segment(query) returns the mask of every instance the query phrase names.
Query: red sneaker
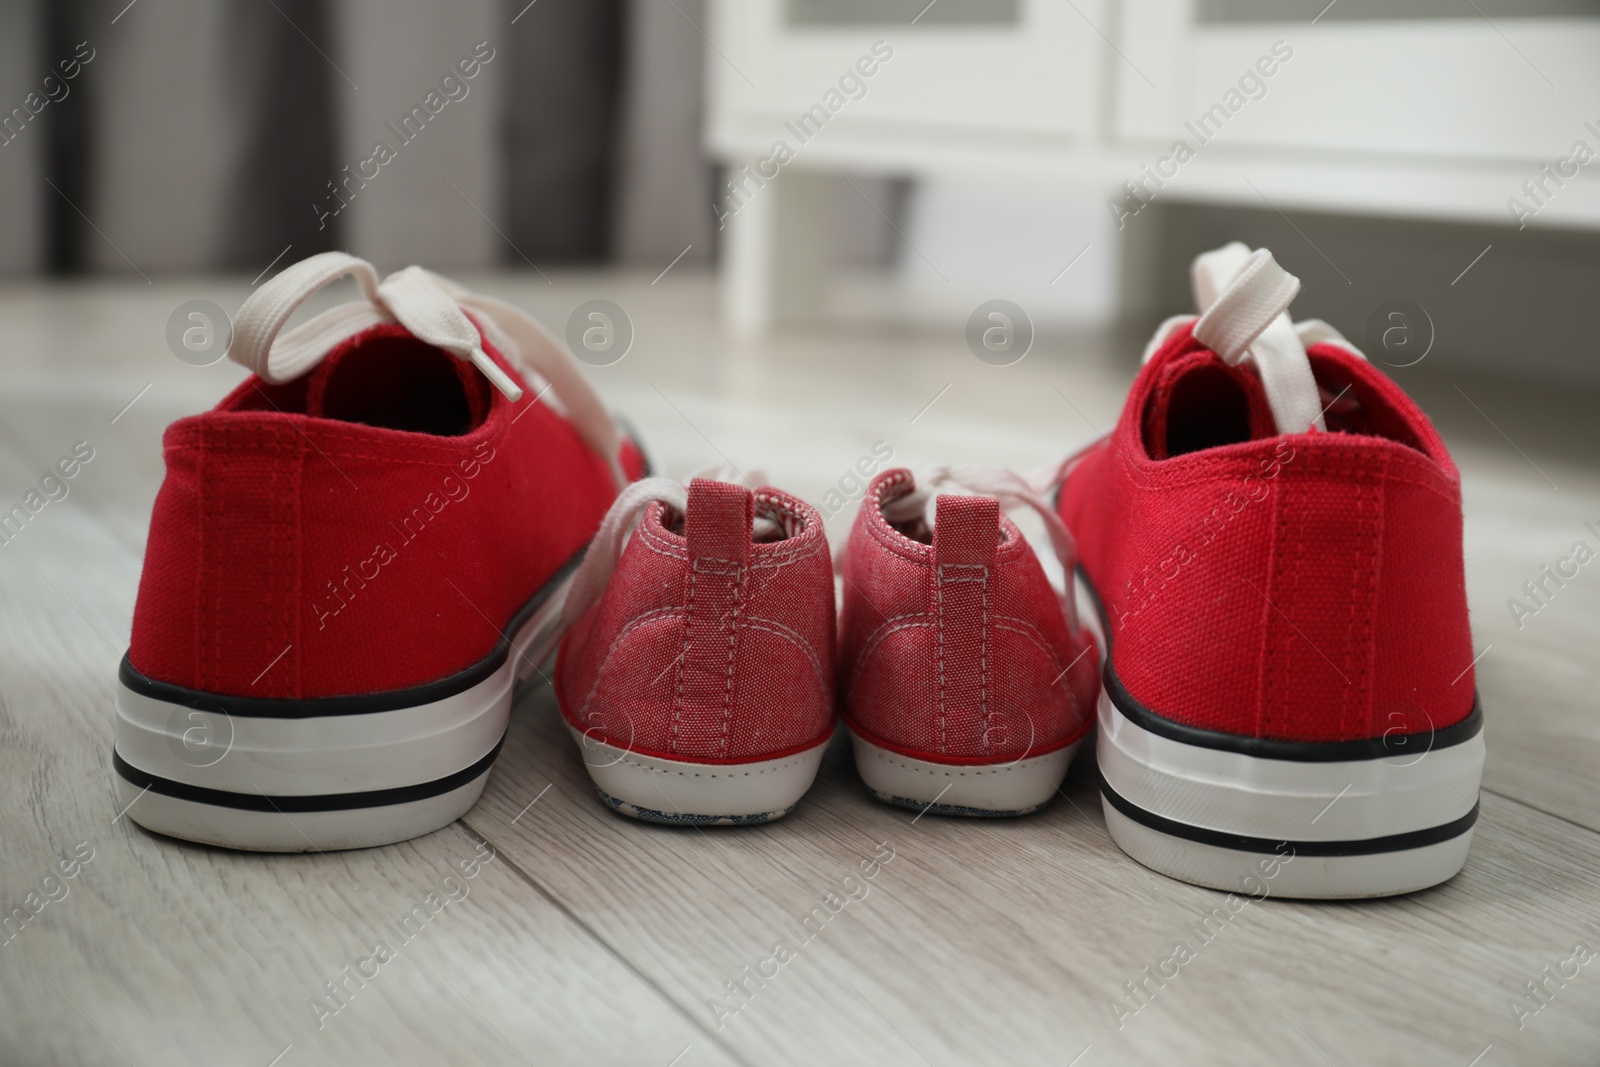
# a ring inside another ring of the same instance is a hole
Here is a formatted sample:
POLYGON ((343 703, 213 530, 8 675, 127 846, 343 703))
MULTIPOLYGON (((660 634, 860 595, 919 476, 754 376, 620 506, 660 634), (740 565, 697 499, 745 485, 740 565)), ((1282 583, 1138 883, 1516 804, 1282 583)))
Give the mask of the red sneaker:
POLYGON ((834 597, 830 557, 821 517, 809 504, 768 486, 751 491, 725 482, 697 478, 689 485, 652 477, 621 493, 578 572, 566 613, 574 625, 561 646, 555 679, 559 704, 603 801, 622 814, 661 823, 730 825, 768 822, 789 812, 812 784, 834 729, 834 597), (641 508, 645 513, 629 537, 628 528, 641 508))
POLYGON ((1171 320, 1156 334, 1114 433, 1065 463, 1058 508, 1077 538, 1086 585, 1096 596, 1109 642, 1098 754, 1106 822, 1118 845, 1139 862, 1174 877, 1215 888, 1314 898, 1378 896, 1415 890, 1447 880, 1462 867, 1471 839, 1484 754, 1464 585, 1460 482, 1457 470, 1428 420, 1395 384, 1323 322, 1291 324, 1285 311, 1300 285, 1266 253, 1235 244, 1197 258, 1193 274, 1202 317, 1171 320))
POLYGON ((840 664, 842 701, 862 779, 884 802, 940 814, 986 816, 1026 814, 1049 800, 1061 784, 1073 754, 1092 725, 1098 666, 1088 631, 1079 627, 1070 591, 1073 580, 1071 536, 1045 502, 1017 475, 990 468, 942 468, 917 479, 905 468, 884 472, 871 482, 845 552, 840 664), (1056 592, 1020 530, 1002 512, 1002 505, 1029 504, 1044 518, 1064 567, 1070 596, 1056 592), (930 500, 941 481, 954 481, 980 495, 942 494, 930 500), (930 502, 936 511, 930 527, 926 517, 930 502))
POLYGON ((156 498, 128 654, 120 666, 114 763, 120 803, 136 823, 167 835, 236 848, 291 851, 369 846, 406 839, 448 824, 474 805, 505 732, 513 685, 555 647, 561 604, 576 561, 618 491, 643 465, 637 448, 624 442, 571 356, 530 320, 505 304, 467 294, 415 266, 379 282, 369 263, 328 252, 292 266, 254 292, 239 313, 229 355, 256 372, 212 411, 173 423, 164 436, 167 476, 156 498), (316 288, 353 274, 368 299, 336 308, 277 339, 293 310, 316 288))

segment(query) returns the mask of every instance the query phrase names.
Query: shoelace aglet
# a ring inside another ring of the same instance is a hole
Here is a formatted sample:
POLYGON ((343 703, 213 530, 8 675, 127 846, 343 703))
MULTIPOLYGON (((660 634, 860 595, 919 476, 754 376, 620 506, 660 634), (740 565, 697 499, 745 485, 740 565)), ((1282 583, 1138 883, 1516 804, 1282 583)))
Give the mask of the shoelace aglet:
POLYGON ((498 389, 511 401, 520 400, 523 395, 523 391, 512 378, 501 369, 487 354, 481 347, 475 347, 469 356, 470 360, 490 381, 498 389))

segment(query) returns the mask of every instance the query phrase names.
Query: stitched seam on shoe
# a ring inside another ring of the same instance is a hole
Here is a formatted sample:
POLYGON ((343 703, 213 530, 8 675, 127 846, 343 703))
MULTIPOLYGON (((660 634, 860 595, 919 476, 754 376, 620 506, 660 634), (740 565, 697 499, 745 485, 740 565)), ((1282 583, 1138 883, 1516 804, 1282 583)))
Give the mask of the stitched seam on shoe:
MULTIPOLYGON (((460 453, 461 443, 446 444, 414 439, 395 443, 384 452, 372 453, 364 450, 387 447, 364 436, 342 431, 324 422, 304 427, 290 416, 297 413, 252 411, 228 413, 227 418, 195 424, 173 435, 177 440, 167 447, 174 450, 187 450, 194 446, 182 439, 193 431, 227 439, 221 446, 214 440, 207 445, 212 451, 256 453, 262 441, 275 442, 286 424, 296 430, 297 435, 317 447, 322 454, 340 458, 372 460, 396 464, 454 466, 465 456, 460 453), (345 451, 340 443, 358 451, 345 451), (234 444, 240 438, 248 439, 242 444, 234 444)), ((480 441, 474 441, 471 447, 486 443, 492 448, 499 448, 509 436, 506 430, 498 427, 480 441)))
POLYGON ((206 610, 207 602, 210 545, 216 536, 207 520, 209 449, 209 435, 203 425, 199 430, 198 460, 196 464, 197 480, 198 527, 200 532, 197 571, 195 578, 195 611, 194 628, 196 688, 203 690, 213 688, 215 647, 205 620, 217 618, 215 612, 206 610))
MULTIPOLYGON (((1365 468, 1370 471, 1370 464, 1380 459, 1386 464, 1381 477, 1431 490, 1445 499, 1453 501, 1454 497, 1450 491, 1459 481, 1425 460, 1414 461, 1403 455, 1385 450, 1367 450, 1338 456, 1317 456, 1299 463, 1316 465, 1317 469, 1332 472, 1365 468)), ((1237 469, 1221 474, 1205 474, 1149 485, 1142 484, 1129 477, 1135 488, 1145 492, 1162 493, 1209 485, 1232 486, 1254 469, 1241 465, 1237 469)))
MULTIPOLYGON (((1273 620, 1284 649, 1294 649, 1280 661, 1289 669, 1293 669, 1297 659, 1304 658, 1304 653, 1293 642, 1300 639, 1299 634, 1294 631, 1293 617, 1289 612, 1293 610, 1298 613, 1299 600, 1298 595, 1306 557, 1305 526, 1303 522, 1295 521, 1291 557, 1295 565, 1288 569, 1290 584, 1288 588, 1279 592, 1279 601, 1275 615, 1281 616, 1281 624, 1273 620), (1287 609, 1282 602, 1287 602, 1287 609)), ((1283 577, 1284 570, 1283 558, 1279 559, 1279 578, 1283 577)), ((1286 718, 1291 712, 1285 702, 1281 712, 1286 718)))
MULTIPOLYGON (((854 663, 847 691, 854 689, 880 644, 895 633, 908 629, 938 626, 929 613, 908 613, 888 619, 869 635, 854 663)), ((1053 677, 1058 676, 1064 666, 1060 656, 1038 628, 1031 623, 1018 617, 1006 615, 994 615, 992 620, 996 628, 1004 629, 1030 640, 1052 665, 1053 677)), ((1069 705, 1081 724, 1083 718, 1083 711, 1069 686, 1066 691, 1069 705)))
MULTIPOLYGON (((870 515, 864 524, 867 530, 880 546, 902 558, 925 567, 935 566, 933 557, 932 546, 915 541, 896 531, 883 519, 880 511, 876 513, 876 521, 870 515)), ((1002 515, 1002 531, 1005 535, 997 545, 996 558, 999 563, 1012 562, 1025 551, 1029 551, 1026 539, 1019 533, 1013 536, 1007 531, 1005 517, 1002 515)), ((863 510, 869 505, 864 501, 863 510)))
POLYGON ((586 721, 589 708, 598 689, 614 654, 621 644, 632 632, 650 621, 685 613, 681 606, 669 606, 650 610, 633 617, 625 623, 611 642, 602 659, 594 679, 581 705, 578 717, 582 721, 586 721))
POLYGON ((688 573, 688 580, 684 608, 684 625, 683 646, 678 663, 669 731, 668 748, 669 753, 676 753, 679 733, 685 672, 689 651, 689 631, 693 624, 694 613, 693 609, 694 595, 698 574, 697 569, 691 566, 688 573))
POLYGON ((766 631, 786 639, 803 653, 812 665, 819 687, 825 699, 828 688, 821 662, 814 649, 798 632, 773 620, 748 614, 744 618, 744 625, 749 628, 766 631))
POLYGON ((982 627, 980 637, 980 704, 984 722, 983 745, 987 750, 990 746, 990 736, 992 730, 990 692, 991 679, 990 674, 992 631, 990 592, 990 567, 986 564, 982 569, 981 599, 982 605, 982 627))
MULTIPOLYGON (((1364 584, 1361 580, 1365 566, 1361 554, 1370 552, 1370 539, 1366 545, 1360 544, 1367 534, 1369 503, 1369 485, 1358 480, 1354 494, 1353 509, 1356 528, 1357 558, 1352 561, 1351 591, 1360 590, 1364 584)), ((1353 669, 1352 664, 1358 614, 1358 596, 1350 595, 1344 630, 1338 653, 1346 669, 1353 669)), ((1353 701, 1361 690, 1354 678, 1340 695, 1337 721, 1341 736, 1352 736, 1349 732, 1353 701)))
POLYGON ((630 759, 625 755, 620 757, 617 761, 651 772, 685 777, 723 779, 760 776, 786 769, 802 762, 816 750, 810 749, 798 756, 792 757, 778 764, 760 770, 725 773, 703 772, 671 769, 652 766, 635 759, 630 759))
MULTIPOLYGON (((664 546, 644 533, 636 537, 636 541, 648 550, 662 556, 681 562, 689 560, 687 552, 675 551, 670 545, 664 546)), ((643 529, 643 524, 638 528, 643 529)))
POLYGON ((1053 678, 1067 665, 1062 663, 1061 658, 1040 629, 1030 622, 1015 616, 995 614, 991 621, 996 628, 1003 629, 1028 637, 1048 659, 1054 672, 1053 678))
POLYGON ((1358 664, 1360 675, 1360 689, 1364 695, 1365 710, 1360 723, 1364 730, 1361 736, 1368 736, 1372 729, 1376 697, 1375 683, 1376 625, 1377 590, 1382 566, 1382 554, 1387 516, 1387 488, 1381 476, 1372 487, 1374 512, 1365 569, 1365 586, 1363 599, 1367 612, 1358 664))
POLYGON ((942 754, 946 751, 947 741, 947 723, 945 655, 945 634, 942 568, 935 570, 934 584, 935 603, 936 655, 938 674, 938 751, 942 754))
MULTIPOLYGON (((476 458, 475 453, 461 451, 460 446, 424 446, 414 442, 397 446, 394 451, 372 452, 363 450, 374 447, 373 442, 361 441, 355 447, 359 450, 345 450, 334 445, 325 432, 302 438, 319 448, 320 454, 333 458, 369 460, 397 465, 455 467, 465 458, 476 458)), ((228 425, 224 423, 209 423, 202 429, 207 440, 201 445, 182 441, 169 445, 169 451, 193 451, 199 449, 226 455, 258 455, 263 444, 277 444, 283 425, 228 425)), ((494 447, 495 441, 479 442, 494 447)), ((289 426, 299 429, 292 421, 289 426)))
POLYGON ((1274 507, 1269 548, 1270 555, 1263 579, 1267 585, 1262 597, 1263 602, 1257 610, 1257 631, 1260 636, 1260 652, 1257 665, 1258 674, 1257 701, 1254 710, 1251 736, 1265 736, 1267 722, 1272 714, 1278 679, 1277 667, 1278 651, 1271 597, 1278 594, 1282 577, 1285 549, 1285 505, 1283 488, 1279 484, 1274 495, 1274 507))
POLYGON ((305 527, 304 491, 305 487, 305 464, 309 442, 297 434, 297 451, 294 470, 293 512, 290 523, 293 540, 293 550, 289 570, 289 597, 285 612, 290 624, 287 638, 294 647, 286 656, 289 661, 284 668, 293 671, 290 691, 297 697, 304 697, 305 664, 303 635, 304 617, 294 606, 303 603, 305 527))
POLYGON ((1054 758, 1064 758, 1071 745, 1055 751, 1002 765, 970 770, 935 771, 905 761, 905 758, 898 758, 875 746, 871 746, 870 753, 877 760, 917 773, 935 777, 955 777, 980 776, 1004 773, 1018 769, 1021 764, 1033 760, 1045 761, 1054 758))
MULTIPOLYGON (((1135 486, 1140 491, 1155 493, 1165 493, 1209 486, 1224 488, 1236 487, 1241 480, 1251 472, 1241 469, 1236 476, 1211 476, 1153 487, 1135 486)), ((1409 478, 1391 471, 1383 475, 1383 480, 1416 486, 1427 491, 1449 503, 1454 503, 1458 497, 1452 490, 1456 482, 1442 474, 1436 476, 1435 480, 1431 481, 1421 478, 1409 478), (1444 483, 1443 489, 1439 483, 1444 483)), ((1324 473, 1343 473, 1329 470, 1324 473)))
MULTIPOLYGON (((815 556, 823 550, 824 542, 820 538, 789 550, 753 555, 745 565, 750 570, 774 570, 797 563, 815 556)), ((649 549, 661 555, 680 561, 687 561, 689 557, 687 551, 663 537, 646 522, 638 524, 636 537, 649 549)))
MULTIPOLYGON (((406 467, 433 467, 458 470, 460 461, 467 459, 477 459, 473 453, 463 453, 454 458, 398 458, 394 455, 348 452, 324 449, 320 454, 331 459, 343 459, 379 462, 406 467)), ((227 447, 209 450, 218 454, 237 456, 255 456, 259 454, 260 434, 251 434, 258 439, 251 445, 227 447)), ((180 452, 198 451, 191 446, 173 446, 169 451, 180 452)), ((238 431, 224 430, 220 432, 242 433, 238 431)))
MULTIPOLYGON (((1060 654, 1040 629, 1029 621, 1014 616, 994 615, 993 621, 996 628, 1010 631, 1028 637, 1051 663, 1052 679, 1059 679, 1076 660, 1064 664, 1060 654)), ((1086 714, 1069 682, 1064 688, 1068 703, 1075 717, 1081 722, 1086 714)), ((1055 682, 1047 688, 1055 690, 1055 682)))
MULTIPOLYGON (((287 599, 281 595, 281 589, 286 579, 283 566, 288 530, 287 517, 280 508, 273 507, 267 525, 268 545, 266 555, 268 573, 264 585, 263 621, 267 623, 268 638, 266 642, 269 646, 292 625, 289 615, 287 599)), ((282 501, 285 478, 284 461, 275 455, 271 464, 268 486, 269 500, 282 501)), ((290 453, 297 456, 299 449, 298 443, 290 442, 290 453)), ((265 680, 270 688, 271 681, 257 675, 257 682, 265 680)))
POLYGON ((894 632, 918 626, 937 626, 936 619, 930 612, 905 613, 885 619, 867 638, 852 667, 850 682, 850 688, 857 684, 867 662, 880 643, 894 632), (908 619, 919 620, 899 625, 892 625, 908 619))
POLYGON ((982 743, 987 748, 990 725, 987 701, 987 662, 985 634, 987 626, 987 575, 989 569, 987 565, 946 563, 936 565, 936 584, 940 689, 939 720, 940 754, 946 753, 948 746, 948 719, 946 655, 946 627, 944 619, 944 590, 947 585, 978 584, 982 608, 979 633, 980 671, 980 714, 984 724, 982 743), (978 571, 980 574, 946 578, 946 571, 978 571))
POLYGON ((732 700, 740 612, 747 576, 745 567, 739 562, 718 560, 719 563, 728 562, 734 564, 733 581, 733 600, 727 623, 728 636, 727 651, 727 662, 722 714, 722 735, 720 754, 725 757, 731 749, 731 734, 732 700))

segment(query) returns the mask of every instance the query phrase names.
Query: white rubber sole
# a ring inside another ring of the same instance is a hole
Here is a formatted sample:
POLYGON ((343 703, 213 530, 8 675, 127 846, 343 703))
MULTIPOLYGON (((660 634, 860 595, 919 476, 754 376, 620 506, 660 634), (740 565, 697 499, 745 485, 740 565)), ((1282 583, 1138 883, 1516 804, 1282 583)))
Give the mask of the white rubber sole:
POLYGON ((1107 690, 1100 699, 1098 756, 1105 816, 1111 837, 1131 858, 1166 875, 1211 888, 1287 897, 1327 899, 1385 896, 1419 890, 1449 879, 1463 867, 1471 840, 1484 757, 1481 718, 1392 749, 1349 758, 1351 745, 1267 745, 1279 758, 1183 741, 1141 709, 1126 712, 1107 690))
POLYGON ((570 570, 555 581, 519 625, 503 661, 465 689, 410 705, 361 711, 359 699, 324 701, 245 701, 172 691, 146 683, 136 689, 120 678, 116 698, 115 781, 120 809, 145 829, 187 840, 244 850, 297 852, 369 847, 405 840, 442 828, 467 812, 479 798, 505 735, 515 684, 532 676, 561 637, 560 614, 570 580, 570 570))
POLYGON ((876 798, 890 804, 939 815, 989 817, 1023 815, 1034 811, 1056 795, 1081 741, 1042 755, 995 765, 945 764, 917 759, 883 748, 851 732, 858 773, 876 798))
MULTIPOLYGON (((1478 791, 1485 755, 1480 712, 1454 727, 1362 745, 1297 745, 1229 739, 1179 727, 1141 708, 1121 708, 1112 691, 1124 692, 1108 668, 1099 700, 1097 756, 1104 814, 1110 836, 1127 855, 1154 871, 1198 885, 1252 895, 1307 899, 1370 898, 1417 891, 1449 880, 1464 866, 1478 812, 1478 791)), ((1095 635, 1104 662, 1110 663, 1107 625, 1081 571, 1076 586, 1080 616, 1095 635)))
POLYGON ((788 813, 808 791, 817 774, 831 737, 801 752, 771 760, 713 764, 664 759, 630 751, 587 735, 567 724, 589 774, 604 801, 621 814, 646 821, 682 825, 740 825, 770 822, 788 813))

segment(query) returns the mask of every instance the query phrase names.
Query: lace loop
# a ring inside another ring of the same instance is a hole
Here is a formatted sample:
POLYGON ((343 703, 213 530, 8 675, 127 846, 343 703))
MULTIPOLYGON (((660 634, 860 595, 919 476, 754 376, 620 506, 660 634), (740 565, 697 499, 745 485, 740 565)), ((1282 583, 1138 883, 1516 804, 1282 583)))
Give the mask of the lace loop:
POLYGON ((1327 430, 1321 412, 1320 395, 1304 349, 1286 311, 1300 287, 1298 279, 1281 268, 1266 249, 1251 250, 1238 241, 1196 257, 1191 271, 1196 302, 1202 313, 1194 326, 1194 336, 1232 366, 1248 359, 1256 366, 1279 433, 1302 433, 1310 429, 1327 430))
POLYGON ((1238 241, 1196 257, 1191 272, 1194 295, 1201 316, 1177 316, 1162 323, 1142 356, 1147 363, 1179 327, 1193 322, 1193 336, 1232 366, 1249 362, 1258 372, 1279 434, 1325 431, 1320 393, 1305 352, 1308 345, 1319 343, 1335 343, 1363 360, 1364 355, 1321 319, 1293 324, 1286 311, 1299 290, 1299 280, 1281 268, 1266 249, 1251 250, 1238 241))
POLYGON ((605 460, 619 490, 629 482, 620 462, 621 434, 573 356, 538 323, 509 304, 470 292, 416 265, 379 279, 371 263, 343 252, 325 252, 291 265, 250 294, 237 315, 228 356, 270 384, 282 384, 308 373, 339 343, 375 325, 396 321, 421 340, 474 365, 508 400, 520 401, 524 389, 483 350, 484 335, 510 360, 544 379, 587 446, 605 460), (347 276, 354 276, 366 300, 338 306, 279 336, 299 306, 318 290, 347 276))
POLYGON ((1299 280, 1281 268, 1267 249, 1257 249, 1238 264, 1208 264, 1208 260, 1226 253, 1236 246, 1199 257, 1194 265, 1196 301, 1204 310, 1194 326, 1194 336, 1216 352, 1227 364, 1236 365, 1242 361, 1253 344, 1285 313, 1300 289, 1299 280), (1234 268, 1232 279, 1219 289, 1219 284, 1230 268, 1234 268))
POLYGON ((369 310, 358 305, 346 305, 340 318, 334 320, 334 312, 327 312, 287 335, 280 344, 273 344, 284 325, 305 300, 325 286, 353 274, 371 307, 382 309, 377 271, 366 261, 342 252, 325 252, 293 264, 257 288, 244 303, 234 321, 229 357, 271 384, 282 384, 309 372, 328 350, 318 348, 336 322, 341 329, 345 319, 355 320, 346 309, 369 310))

